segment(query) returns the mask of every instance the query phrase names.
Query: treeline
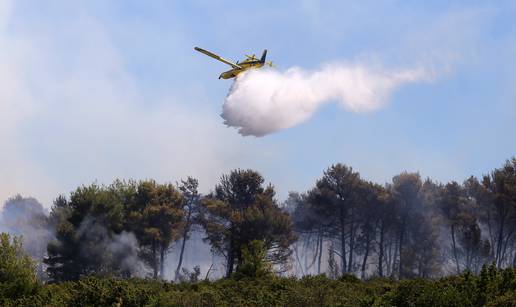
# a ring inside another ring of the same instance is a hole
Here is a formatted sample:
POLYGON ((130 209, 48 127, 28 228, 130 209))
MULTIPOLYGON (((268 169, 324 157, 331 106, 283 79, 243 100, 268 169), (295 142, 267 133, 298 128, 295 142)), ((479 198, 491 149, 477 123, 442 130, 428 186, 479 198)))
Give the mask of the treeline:
MULTIPOLYGON (((84 276, 141 277, 165 278, 165 258, 172 248, 177 249, 178 258, 174 266, 174 280, 198 279, 201 273, 198 268, 191 272, 183 268, 184 252, 194 231, 200 232, 213 253, 224 260, 225 276, 267 276, 273 272, 285 275, 303 275, 324 273, 334 279, 351 274, 363 278, 382 276, 399 279, 419 277, 436 277, 468 271, 477 274, 485 263, 493 263, 500 268, 516 266, 516 159, 512 158, 482 178, 469 177, 463 183, 451 182, 444 184, 423 178, 417 173, 404 172, 393 177, 392 181, 383 185, 367 181, 350 167, 340 164, 330 166, 311 189, 303 193, 292 193, 284 203, 278 203, 274 189, 258 172, 251 170, 235 170, 222 177, 210 194, 199 194, 197 179, 189 178, 178 183, 158 183, 152 180, 134 181, 116 181, 109 185, 94 184, 79 187, 68 196, 57 196, 47 218, 20 197, 9 200, 2 213, 11 212, 5 208, 27 208, 21 211, 38 217, 31 230, 49 236, 50 240, 43 251, 32 251, 31 256, 41 260, 40 273, 51 282, 77 280, 84 276)), ((25 235, 19 226, 12 226, 8 232, 25 235)), ((207 280, 210 275, 209 268, 203 275, 207 280)))
POLYGON ((341 164, 334 165, 327 169, 311 190, 302 194, 292 193, 286 203, 300 238, 293 246, 298 269, 303 273, 316 266, 316 273, 326 272, 335 277, 347 273, 357 274, 363 278, 375 275, 398 278, 435 277, 469 271, 478 273, 483 264, 493 262, 499 267, 516 266, 516 161, 514 158, 481 179, 470 177, 461 184, 456 182, 441 184, 428 179, 423 180, 419 174, 405 172, 393 177, 392 181, 382 186, 365 180, 351 168, 341 164), (327 255, 328 263, 326 271, 321 269, 323 255, 327 255))
POLYGON ((273 186, 264 186, 264 180, 257 172, 250 170, 237 170, 223 176, 212 194, 201 196, 198 191, 198 181, 190 177, 176 185, 168 183, 160 184, 152 180, 138 181, 116 181, 108 186, 94 185, 78 187, 68 198, 61 196, 56 199, 50 213, 49 221, 55 228, 55 239, 48 244, 48 255, 44 260, 49 277, 52 281, 75 280, 83 276, 92 275, 130 277, 150 275, 154 278, 165 278, 164 270, 165 258, 172 244, 179 241, 180 252, 174 279, 181 280, 191 273, 181 269, 184 256, 184 250, 192 231, 196 228, 204 233, 206 242, 210 244, 212 252, 225 258, 228 278, 243 264, 246 253, 251 257, 262 254, 268 263, 280 266, 286 264, 290 255, 290 246, 296 239, 290 218, 277 204, 273 186))

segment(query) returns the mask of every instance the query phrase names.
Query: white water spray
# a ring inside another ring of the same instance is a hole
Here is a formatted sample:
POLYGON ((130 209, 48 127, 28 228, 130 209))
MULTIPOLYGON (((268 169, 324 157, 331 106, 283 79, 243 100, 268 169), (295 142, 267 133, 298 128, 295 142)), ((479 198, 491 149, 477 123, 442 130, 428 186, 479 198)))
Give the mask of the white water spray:
POLYGON ((405 84, 429 79, 429 73, 423 69, 410 69, 394 71, 386 71, 358 65, 334 64, 324 66, 320 69, 315 71, 308 71, 295 67, 282 72, 269 69, 253 70, 240 74, 232 86, 223 106, 222 116, 226 125, 234 127, 244 136, 251 135, 259 137, 273 132, 292 127, 310 118, 322 104, 337 100, 344 109, 355 112, 362 112, 375 110, 382 106, 388 99, 393 90, 405 84))

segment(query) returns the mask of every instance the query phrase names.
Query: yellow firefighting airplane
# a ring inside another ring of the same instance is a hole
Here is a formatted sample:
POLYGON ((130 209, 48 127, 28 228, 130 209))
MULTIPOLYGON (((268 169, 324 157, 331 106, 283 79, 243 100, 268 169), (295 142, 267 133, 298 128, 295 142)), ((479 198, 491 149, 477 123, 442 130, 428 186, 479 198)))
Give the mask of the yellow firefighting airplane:
POLYGON ((262 67, 266 65, 273 67, 272 61, 265 62, 267 51, 265 48, 260 59, 257 59, 254 54, 250 56, 251 55, 246 55, 246 59, 241 62, 238 61, 234 63, 223 58, 213 53, 198 47, 194 47, 195 50, 200 52, 224 63, 231 66, 232 68, 231 70, 224 72, 220 74, 219 79, 229 79, 235 77, 242 72, 252 68, 258 68, 262 67))

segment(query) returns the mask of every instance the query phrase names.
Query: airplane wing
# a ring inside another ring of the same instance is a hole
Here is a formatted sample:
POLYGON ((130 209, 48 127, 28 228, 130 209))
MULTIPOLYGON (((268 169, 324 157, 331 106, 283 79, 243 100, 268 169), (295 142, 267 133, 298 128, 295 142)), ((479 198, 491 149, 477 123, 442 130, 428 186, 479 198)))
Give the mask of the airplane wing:
POLYGON ((237 68, 242 69, 242 67, 223 58, 215 54, 203 49, 198 47, 194 47, 195 50, 200 52, 222 62, 231 66, 234 68, 237 68))

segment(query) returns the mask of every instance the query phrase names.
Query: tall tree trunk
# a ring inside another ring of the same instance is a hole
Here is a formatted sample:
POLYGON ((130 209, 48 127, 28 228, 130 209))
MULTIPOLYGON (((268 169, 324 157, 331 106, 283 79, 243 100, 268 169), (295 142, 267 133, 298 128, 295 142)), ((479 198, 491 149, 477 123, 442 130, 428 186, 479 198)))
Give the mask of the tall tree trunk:
POLYGON ((235 262, 234 255, 235 257, 234 248, 234 244, 232 236, 230 234, 230 244, 228 249, 227 260, 227 265, 226 278, 230 278, 233 272, 234 262, 235 262))
POLYGON ((313 250, 311 249, 310 249, 312 233, 310 232, 307 237, 304 238, 303 247, 304 271, 308 273, 309 273, 310 267, 311 267, 308 262, 308 254, 313 250))
POLYGON ((468 246, 466 249, 466 268, 468 271, 472 271, 472 252, 471 247, 468 246))
POLYGON ((190 222, 192 209, 189 209, 188 214, 186 220, 186 224, 183 232, 181 248, 179 258, 178 264, 175 272, 175 276, 174 279, 177 280, 179 276, 180 270, 182 265, 184 252, 187 239, 190 228, 190 222))
POLYGON ((398 267, 396 265, 396 260, 400 260, 398 258, 399 245, 398 238, 393 238, 392 240, 395 242, 391 242, 391 248, 395 249, 394 250, 394 254, 392 255, 391 262, 391 271, 390 275, 393 276, 395 275, 395 271, 397 270, 399 271, 398 267))
POLYGON ((174 279, 177 280, 178 280, 180 272, 181 266, 182 266, 183 258, 186 242, 186 235, 184 235, 182 239, 181 249, 180 252, 179 259, 177 267, 175 271, 175 275, 174 279))
POLYGON ((383 277, 383 268, 384 248, 384 223, 382 220, 380 227, 380 231, 379 248, 378 267, 378 272, 380 277, 383 277))
POLYGON ((353 268, 353 258, 355 239, 355 229, 353 221, 350 225, 350 237, 349 248, 348 267, 348 272, 352 272, 353 268))
POLYGON ((400 229, 399 236, 398 248, 399 258, 398 271, 399 269, 398 275, 399 273, 399 279, 401 280, 403 277, 403 260, 402 256, 403 248, 403 243, 405 228, 405 222, 403 221, 400 229))
POLYGON ((305 275, 304 270, 304 268, 300 260, 298 251, 298 247, 299 247, 297 243, 295 244, 294 253, 296 258, 297 264, 298 262, 299 267, 301 270, 301 275, 303 276, 305 275))
POLYGON ((319 234, 318 238, 319 244, 318 243, 319 248, 318 253, 318 267, 317 269, 319 275, 321 272, 321 263, 322 259, 323 245, 323 240, 322 231, 320 231, 319 234))
POLYGON ((153 278, 156 279, 158 278, 158 267, 157 250, 157 244, 154 242, 153 241, 152 248, 153 274, 153 278))
POLYGON ((505 239, 504 240, 501 256, 501 260, 500 262, 502 265, 506 257, 506 253, 508 245, 508 244, 510 241, 512 235, 512 231, 507 234, 505 239))
MULTIPOLYGON (((310 272, 311 268, 317 263, 317 261, 319 254, 319 242, 320 244, 318 232, 316 232, 315 235, 315 247, 310 249, 309 251, 310 251, 312 258, 310 262, 306 267, 307 267, 307 272, 310 272)), ((306 258, 307 260, 309 252, 305 253, 305 260, 306 258)))
POLYGON ((456 265, 457 274, 460 274, 460 270, 458 258, 456 245, 455 232, 455 225, 453 224, 452 223, 451 228, 452 246, 454 257, 456 265))
POLYGON ((161 246, 160 249, 160 278, 163 279, 164 279, 164 266, 165 254, 166 248, 165 246, 161 246))
MULTIPOLYGON (((393 237, 389 238, 387 246, 387 253, 386 255, 387 259, 386 263, 387 267, 386 266, 387 271, 386 272, 387 276, 392 276, 393 274, 393 258, 397 257, 395 255, 393 256, 393 237)), ((396 248, 395 246, 394 249, 396 248)))
POLYGON ((495 259, 496 259, 497 267, 500 267, 501 263, 501 257, 503 240, 504 232, 505 219, 505 215, 503 215, 501 219, 501 220, 498 233, 497 246, 496 254, 495 259))
POLYGON ((236 255, 235 258, 236 267, 235 270, 238 270, 241 266, 243 264, 242 247, 241 245, 240 247, 236 247, 235 250, 236 255))
POLYGON ((361 270, 362 278, 363 280, 365 277, 365 272, 367 261, 368 256, 369 252, 370 242, 370 236, 369 233, 366 237, 366 242, 365 253, 363 259, 361 270))
POLYGON ((340 227, 340 231, 341 251, 341 269, 343 276, 346 272, 346 253, 345 226, 345 222, 342 210, 341 208, 340 227))
POLYGON ((491 215, 489 209, 487 212, 487 222, 489 237, 490 242, 491 256, 494 256, 495 252, 495 236, 493 227, 491 221, 491 215))

